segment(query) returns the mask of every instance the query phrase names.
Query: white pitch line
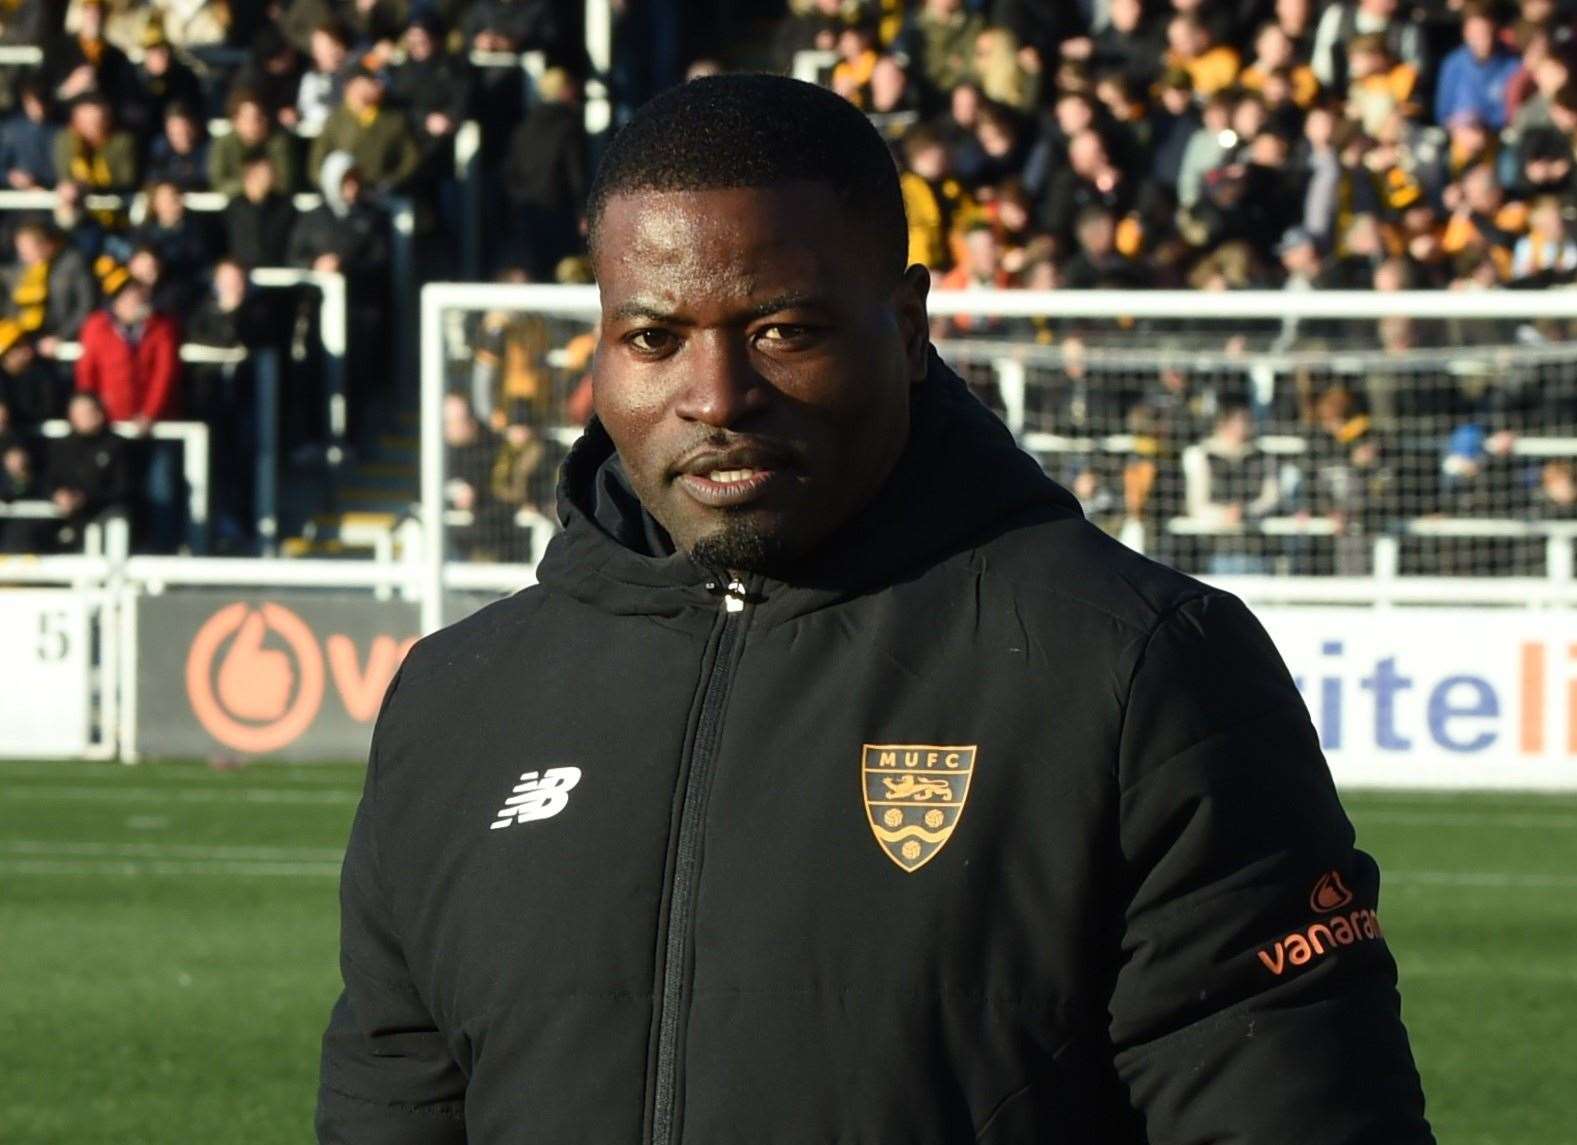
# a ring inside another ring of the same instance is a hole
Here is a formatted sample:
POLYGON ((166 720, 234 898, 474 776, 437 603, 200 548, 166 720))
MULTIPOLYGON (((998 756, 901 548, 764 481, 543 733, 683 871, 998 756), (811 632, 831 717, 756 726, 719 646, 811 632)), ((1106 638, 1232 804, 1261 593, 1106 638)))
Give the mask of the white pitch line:
POLYGON ((1496 872, 1389 871, 1381 869, 1381 885, 1414 885, 1447 886, 1504 889, 1509 888, 1525 888, 1540 889, 1562 887, 1577 887, 1577 874, 1519 874, 1496 872))
POLYGON ((0 859, 0 874, 95 877, 102 876, 180 876, 197 875, 335 878, 341 873, 338 864, 301 863, 223 862, 203 863, 150 860, 138 861, 32 859, 0 859))
POLYGON ((1351 815, 1359 827, 1373 823, 1431 827, 1472 827, 1552 829, 1577 829, 1577 815, 1557 814, 1543 814, 1536 812, 1472 812, 1446 813, 1399 811, 1365 811, 1360 809, 1351 815))
POLYGON ((210 861, 277 861, 340 862, 343 850, 323 848, 269 846, 213 845, 192 845, 168 843, 132 843, 62 842, 34 840, 0 841, 0 854, 46 857, 66 857, 89 858, 99 857, 210 861))
POLYGON ((266 804, 312 805, 353 805, 359 801, 360 793, 351 791, 282 791, 252 788, 228 789, 149 789, 108 786, 62 785, 36 788, 0 788, 0 799, 38 802, 71 801, 168 804, 175 803, 220 803, 224 802, 266 804))

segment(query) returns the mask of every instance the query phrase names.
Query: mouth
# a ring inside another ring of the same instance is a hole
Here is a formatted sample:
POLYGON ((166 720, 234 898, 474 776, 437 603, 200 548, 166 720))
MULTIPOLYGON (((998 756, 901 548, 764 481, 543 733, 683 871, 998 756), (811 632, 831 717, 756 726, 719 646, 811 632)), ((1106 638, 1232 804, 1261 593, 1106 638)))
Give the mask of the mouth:
POLYGON ((700 454, 681 463, 675 482, 694 500, 710 508, 736 508, 750 504, 762 498, 788 475, 788 464, 777 455, 753 448, 742 448, 700 454))

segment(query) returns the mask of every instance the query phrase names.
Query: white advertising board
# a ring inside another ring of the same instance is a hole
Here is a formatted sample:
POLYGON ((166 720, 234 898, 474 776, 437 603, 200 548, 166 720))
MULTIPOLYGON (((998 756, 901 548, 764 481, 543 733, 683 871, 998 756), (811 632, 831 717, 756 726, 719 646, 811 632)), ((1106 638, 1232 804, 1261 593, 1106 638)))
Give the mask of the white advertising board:
POLYGON ((1262 607, 1254 610, 1280 649, 1305 699, 1339 787, 1577 789, 1577 611, 1499 609, 1262 607))
POLYGON ((88 749, 90 734, 90 603, 71 591, 50 589, 0 590, 0 757, 80 757, 88 749))

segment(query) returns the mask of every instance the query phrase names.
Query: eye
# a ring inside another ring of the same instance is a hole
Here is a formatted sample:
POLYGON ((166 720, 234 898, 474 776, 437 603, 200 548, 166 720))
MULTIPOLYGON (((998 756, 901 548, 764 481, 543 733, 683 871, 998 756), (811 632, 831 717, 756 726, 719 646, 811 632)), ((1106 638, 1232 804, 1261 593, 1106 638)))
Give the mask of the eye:
POLYGON ((758 342, 774 348, 798 348, 806 345, 813 339, 815 331, 810 326, 782 323, 777 323, 761 328, 756 337, 758 342))
POLYGON ((625 343, 641 355, 655 357, 666 354, 674 348, 677 341, 671 332, 658 328, 642 328, 629 333, 624 339, 625 343))

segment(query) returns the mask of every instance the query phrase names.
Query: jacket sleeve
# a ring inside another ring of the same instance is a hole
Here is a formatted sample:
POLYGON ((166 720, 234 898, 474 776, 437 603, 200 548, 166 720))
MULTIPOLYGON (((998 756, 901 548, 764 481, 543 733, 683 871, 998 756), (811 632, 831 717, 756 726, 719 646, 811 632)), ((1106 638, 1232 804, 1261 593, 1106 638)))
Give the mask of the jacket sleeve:
POLYGON ((1434 1140, 1424 1119, 1421 1087, 1401 1019, 1396 973, 1378 918, 1378 870, 1372 859, 1357 849, 1301 698, 1267 635, 1237 599, 1213 592, 1178 605, 1151 633, 1131 677, 1118 766, 1122 952, 1110 1002, 1110 1030, 1117 1069, 1154 1145, 1281 1145, 1426 1145, 1434 1140))
MULTIPOLYGON (((323 1042, 315 1128, 321 1145, 465 1145, 464 1102, 466 1080, 411 979, 384 890, 374 823, 379 737, 376 731, 365 789, 353 823, 341 878, 341 970, 345 988, 333 1008, 323 1042)), ((380 731, 399 681, 398 674, 385 699, 380 731)))

